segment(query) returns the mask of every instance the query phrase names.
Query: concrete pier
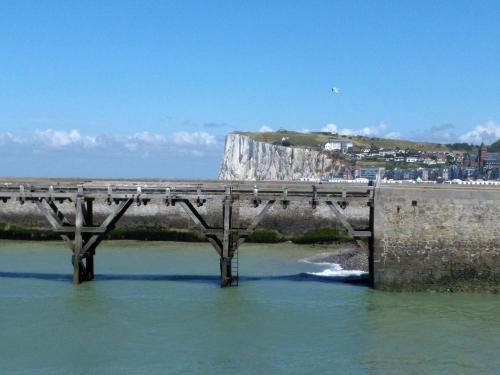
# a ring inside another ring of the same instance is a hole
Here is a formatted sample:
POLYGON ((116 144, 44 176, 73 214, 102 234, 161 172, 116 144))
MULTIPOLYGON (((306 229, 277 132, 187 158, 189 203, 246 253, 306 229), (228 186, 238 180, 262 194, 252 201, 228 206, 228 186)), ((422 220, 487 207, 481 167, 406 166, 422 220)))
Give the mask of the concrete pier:
POLYGON ((384 186, 375 192, 375 199, 373 267, 373 281, 375 288, 387 290, 417 291, 424 290, 457 291, 483 291, 500 292, 500 191, 499 187, 479 186, 427 186, 409 185, 404 187, 384 186))

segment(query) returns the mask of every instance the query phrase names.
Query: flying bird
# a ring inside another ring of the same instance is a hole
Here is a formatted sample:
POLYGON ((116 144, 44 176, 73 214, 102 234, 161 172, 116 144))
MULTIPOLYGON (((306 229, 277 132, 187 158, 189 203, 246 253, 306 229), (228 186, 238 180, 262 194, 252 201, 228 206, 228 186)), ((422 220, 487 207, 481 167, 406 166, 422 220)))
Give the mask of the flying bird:
POLYGON ((338 87, 334 86, 334 88, 333 86, 331 90, 334 94, 338 94, 340 93, 340 89, 338 87))

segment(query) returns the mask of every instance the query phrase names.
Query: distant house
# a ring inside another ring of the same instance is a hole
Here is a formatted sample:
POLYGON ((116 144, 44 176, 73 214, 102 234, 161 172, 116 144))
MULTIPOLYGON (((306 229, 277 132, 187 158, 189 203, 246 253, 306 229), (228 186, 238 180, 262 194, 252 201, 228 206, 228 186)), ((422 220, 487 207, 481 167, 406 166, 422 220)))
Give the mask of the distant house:
POLYGON ((464 153, 462 160, 462 167, 465 168, 474 168, 478 166, 478 158, 476 155, 472 155, 468 153, 464 153))
POLYGON ((406 162, 409 163, 414 163, 418 162, 418 157, 414 156, 410 156, 406 157, 406 162))
POLYGON ((449 174, 449 169, 447 168, 443 168, 442 171, 442 176, 443 180, 448 180, 449 178, 450 172, 449 174))
POLYGON ((500 154, 498 153, 489 153, 489 151, 486 155, 486 157, 483 161, 483 166, 486 168, 493 168, 500 167, 500 154))
POLYGON ((281 141, 281 145, 284 146, 288 147, 292 145, 291 144, 289 138, 290 137, 282 137, 281 141))
POLYGON ((330 139, 330 140, 322 145, 322 149, 328 151, 339 151, 343 153, 346 153, 349 149, 353 147, 353 145, 352 141, 346 140, 330 139))
POLYGON ((436 160, 435 160, 430 157, 426 157, 420 161, 427 165, 433 165, 437 164, 436 160))
POLYGON ((373 181, 376 180, 379 170, 379 168, 371 168, 367 167, 369 168, 361 168, 356 170, 355 173, 355 177, 360 178, 365 178, 369 180, 369 181, 373 181))
POLYGON ((392 149, 382 149, 379 151, 379 155, 382 157, 386 157, 391 156, 393 157, 396 156, 397 151, 392 149))
POLYGON ((424 182, 425 181, 429 180, 429 170, 427 169, 422 169, 421 172, 421 178, 424 182))

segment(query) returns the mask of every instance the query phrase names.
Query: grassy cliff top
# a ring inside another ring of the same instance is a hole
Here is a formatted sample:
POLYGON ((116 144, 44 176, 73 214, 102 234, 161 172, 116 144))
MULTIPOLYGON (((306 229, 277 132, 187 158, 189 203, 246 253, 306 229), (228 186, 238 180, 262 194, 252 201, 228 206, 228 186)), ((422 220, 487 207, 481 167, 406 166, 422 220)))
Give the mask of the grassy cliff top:
MULTIPOLYGON (((377 137, 357 136, 351 136, 321 132, 304 133, 292 131, 281 130, 276 132, 234 132, 234 133, 248 136, 254 140, 274 144, 281 144, 282 137, 288 137, 292 146, 312 148, 318 149, 320 144, 326 142, 332 138, 352 141, 354 146, 365 147, 373 146, 386 149, 394 149, 398 147, 402 149, 422 150, 430 152, 445 151, 450 151, 450 148, 446 145, 434 143, 394 139, 386 139, 377 137)), ((465 149, 455 148, 454 151, 465 151, 465 149)))

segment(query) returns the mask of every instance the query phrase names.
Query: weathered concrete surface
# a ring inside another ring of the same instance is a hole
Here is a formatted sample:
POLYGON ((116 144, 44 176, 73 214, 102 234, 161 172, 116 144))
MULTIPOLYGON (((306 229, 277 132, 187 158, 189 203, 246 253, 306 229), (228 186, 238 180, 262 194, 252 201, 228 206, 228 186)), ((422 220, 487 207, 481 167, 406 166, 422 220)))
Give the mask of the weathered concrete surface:
POLYGON ((387 290, 441 290, 464 291, 500 291, 500 189, 473 187, 466 188, 400 187, 384 187, 376 190, 375 199, 375 212, 373 278, 375 288, 387 290))

